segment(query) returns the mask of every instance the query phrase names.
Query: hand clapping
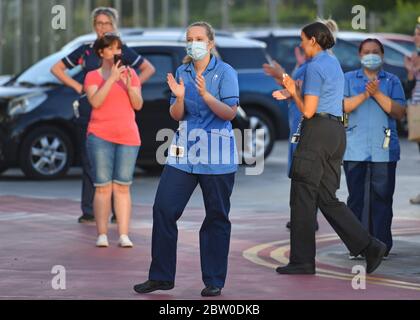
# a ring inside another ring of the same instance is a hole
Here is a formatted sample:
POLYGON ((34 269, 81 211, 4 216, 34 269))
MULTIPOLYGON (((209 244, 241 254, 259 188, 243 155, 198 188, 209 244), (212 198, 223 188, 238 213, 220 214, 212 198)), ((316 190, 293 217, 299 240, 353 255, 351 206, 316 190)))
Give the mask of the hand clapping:
POLYGON ((292 97, 296 95, 297 89, 297 85, 295 81, 289 76, 285 74, 284 73, 283 80, 283 84, 285 88, 289 93, 292 97))
POLYGON ((366 90, 370 96, 375 96, 379 91, 379 80, 375 80, 368 82, 368 84, 366 86, 366 90))
POLYGON ((200 96, 204 97, 206 95, 207 91, 206 87, 206 83, 205 78, 201 75, 203 74, 197 74, 196 79, 196 86, 200 95, 200 96))
POLYGON ((184 98, 185 94, 185 87, 184 82, 182 78, 180 78, 180 83, 178 84, 176 80, 172 74, 168 72, 167 77, 167 82, 173 94, 178 98, 184 98))
POLYGON ((263 64, 264 73, 272 77, 281 85, 283 85, 283 75, 285 72, 285 71, 281 66, 280 64, 273 60, 272 64, 263 64))

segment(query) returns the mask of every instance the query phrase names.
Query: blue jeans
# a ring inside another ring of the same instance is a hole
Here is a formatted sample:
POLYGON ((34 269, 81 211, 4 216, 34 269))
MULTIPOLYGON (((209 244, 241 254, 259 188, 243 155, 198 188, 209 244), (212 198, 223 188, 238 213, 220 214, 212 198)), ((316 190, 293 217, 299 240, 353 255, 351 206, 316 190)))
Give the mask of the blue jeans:
POLYGON ((136 146, 130 146, 113 143, 100 138, 90 133, 87 139, 87 147, 89 159, 92 166, 93 179, 95 187, 105 186, 113 182, 122 185, 131 185, 137 159, 138 153, 140 147, 136 146))

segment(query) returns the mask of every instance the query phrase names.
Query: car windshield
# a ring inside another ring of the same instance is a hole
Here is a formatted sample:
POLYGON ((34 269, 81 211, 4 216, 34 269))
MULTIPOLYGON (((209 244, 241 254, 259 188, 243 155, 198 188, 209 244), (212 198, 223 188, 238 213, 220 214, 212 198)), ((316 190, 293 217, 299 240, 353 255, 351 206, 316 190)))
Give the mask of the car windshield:
MULTIPOLYGON (((18 84, 30 85, 39 86, 51 84, 60 84, 60 82, 50 71, 53 65, 59 61, 70 52, 64 51, 59 52, 51 55, 41 60, 30 67, 23 72, 15 79, 15 83, 18 84)), ((67 71, 67 72, 70 77, 74 77, 78 73, 81 71, 81 67, 79 66, 67 71)))

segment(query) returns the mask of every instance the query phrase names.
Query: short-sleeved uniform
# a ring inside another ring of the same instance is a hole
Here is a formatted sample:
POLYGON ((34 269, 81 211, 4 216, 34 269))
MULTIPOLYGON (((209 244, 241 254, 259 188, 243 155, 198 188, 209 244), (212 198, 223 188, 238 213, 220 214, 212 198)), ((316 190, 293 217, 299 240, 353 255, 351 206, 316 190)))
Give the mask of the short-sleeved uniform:
MULTIPOLYGON (((390 251, 393 245, 391 228, 393 213, 392 204, 395 185, 396 164, 400 157, 400 148, 397 129, 397 121, 385 112, 374 98, 370 97, 349 114, 349 122, 347 130, 347 146, 344 158, 344 167, 349 195, 347 204, 364 226, 373 235, 385 243, 390 251)), ((379 90, 384 94, 402 106, 406 104, 404 92, 400 81, 396 76, 381 69, 376 76, 379 81, 379 90)), ((349 98, 359 95, 366 91, 366 86, 369 81, 363 69, 345 73, 345 84, 344 97, 349 98)))
MULTIPOLYGON (((291 190, 290 195, 291 217, 291 246, 290 261, 291 265, 304 265, 308 271, 315 272, 315 260, 316 246, 315 239, 316 209, 319 208, 334 229, 352 253, 359 254, 367 247, 370 241, 369 233, 365 230, 351 211, 341 202, 336 198, 336 192, 340 185, 341 165, 345 149, 345 131, 341 119, 343 108, 344 75, 337 59, 326 51, 321 51, 308 62, 303 85, 303 94, 318 97, 319 102, 314 116, 303 121, 300 141, 294 154, 291 172, 291 190)), ((288 272, 280 268, 278 272, 288 272)))
MULTIPOLYGON (((203 196, 205 211, 205 218, 200 230, 200 251, 202 275, 202 279, 206 286, 211 286, 223 288, 226 279, 231 227, 229 218, 230 204, 230 198, 233 190, 235 174, 237 170, 237 160, 235 140, 231 123, 218 117, 210 108, 199 94, 195 81, 196 75, 193 62, 178 67, 176 74, 177 82, 182 78, 185 84, 185 97, 184 101, 185 115, 178 132, 171 143, 185 149, 185 156, 181 157, 170 154, 161 177, 153 209, 152 261, 149 273, 149 280, 175 281, 177 230, 176 221, 180 218, 191 196, 199 183, 203 196), (215 140, 215 144, 211 145, 211 140, 215 140)), ((217 99, 230 107, 239 106, 239 89, 236 71, 230 66, 219 59, 213 56, 203 74, 208 92, 217 99)), ((175 102, 176 98, 172 96, 170 101, 171 105, 175 102)))
MULTIPOLYGON (((177 68, 176 75, 177 82, 182 77, 186 88, 185 101, 185 116, 171 144, 185 147, 185 157, 179 158, 172 156, 168 157, 167 164, 183 171, 196 174, 223 174, 237 172, 238 158, 234 134, 232 128, 231 122, 221 119, 208 107, 199 93, 196 87, 195 79, 196 75, 193 65, 190 63, 177 68), (193 136, 200 134, 204 134, 206 139, 201 140, 197 143, 193 136), (191 151, 191 148, 199 148, 201 152, 196 153, 191 151)), ((217 99, 232 107, 239 105, 239 89, 237 73, 233 68, 216 57, 213 57, 203 75, 205 79, 208 92, 217 99)), ((172 95, 170 103, 172 105, 176 98, 172 95)))

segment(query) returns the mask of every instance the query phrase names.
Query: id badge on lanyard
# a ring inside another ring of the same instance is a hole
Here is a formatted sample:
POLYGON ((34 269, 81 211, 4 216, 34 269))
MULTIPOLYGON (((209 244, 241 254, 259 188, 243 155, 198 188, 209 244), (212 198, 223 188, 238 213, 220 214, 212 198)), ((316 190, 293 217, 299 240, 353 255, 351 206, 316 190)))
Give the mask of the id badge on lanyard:
POLYGON ((172 157, 176 157, 177 159, 182 158, 185 156, 185 148, 178 145, 178 137, 179 129, 175 134, 177 135, 176 140, 176 144, 170 146, 169 155, 172 157))
POLYGON ((387 128, 385 129, 384 130, 385 136, 383 144, 383 149, 388 149, 389 147, 391 136, 391 129, 387 128))
POLYGON ((80 118, 80 114, 79 110, 80 106, 80 101, 83 99, 87 99, 87 95, 86 94, 82 94, 78 99, 73 102, 73 112, 76 119, 80 118))
POLYGON ((302 123, 304 118, 302 117, 300 121, 297 129, 295 134, 293 134, 293 135, 290 142, 293 144, 298 144, 300 140, 301 134, 301 129, 302 123))

